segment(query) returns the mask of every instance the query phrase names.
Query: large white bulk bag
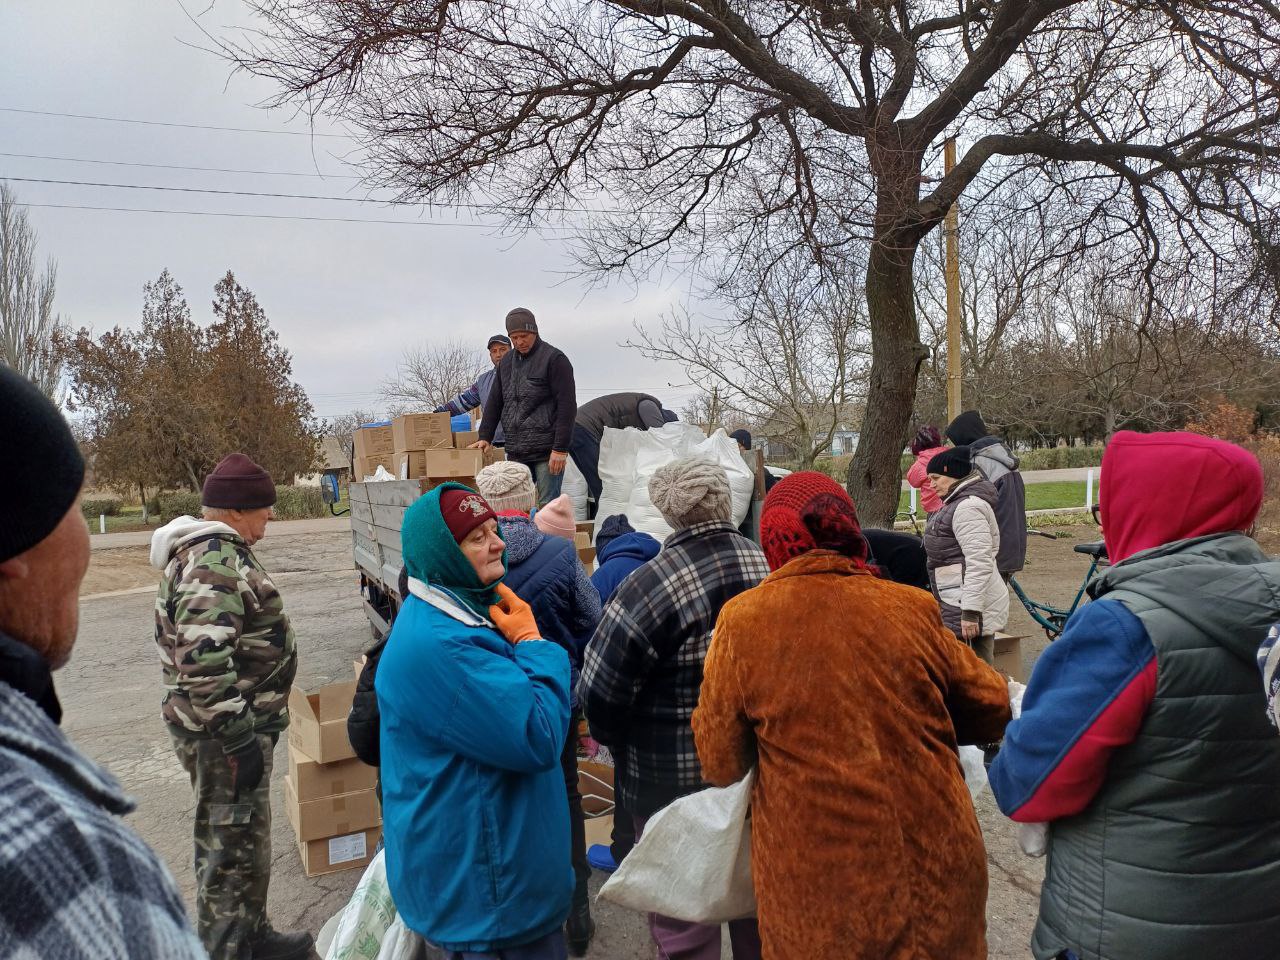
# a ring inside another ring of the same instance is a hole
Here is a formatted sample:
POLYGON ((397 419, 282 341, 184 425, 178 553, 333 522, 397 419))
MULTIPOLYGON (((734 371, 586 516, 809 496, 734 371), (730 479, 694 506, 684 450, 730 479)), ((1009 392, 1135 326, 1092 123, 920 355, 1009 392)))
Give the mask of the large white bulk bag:
POLYGON ((755 484, 754 477, 740 454, 736 442, 721 429, 708 436, 691 424, 675 422, 650 430, 605 428, 600 448, 599 471, 603 487, 596 517, 597 525, 610 515, 625 514, 634 528, 663 541, 673 532, 649 498, 648 482, 658 468, 678 459, 698 457, 716 462, 725 470, 731 491, 734 525, 740 524, 748 514, 755 484))

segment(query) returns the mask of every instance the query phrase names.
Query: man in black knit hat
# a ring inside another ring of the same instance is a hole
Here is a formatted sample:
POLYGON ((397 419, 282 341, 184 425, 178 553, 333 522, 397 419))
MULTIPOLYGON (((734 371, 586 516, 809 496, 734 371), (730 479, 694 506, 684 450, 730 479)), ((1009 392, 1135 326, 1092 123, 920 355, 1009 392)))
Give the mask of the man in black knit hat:
POLYGON ((56 408, 27 380, 0 363, 0 447, 9 453, 0 472, 0 784, 0 955, 57 957, 63 960, 198 960, 204 956, 169 872, 150 849, 118 819, 134 807, 113 777, 78 752, 58 727, 62 714, 50 674, 70 659, 78 628, 78 592, 89 562, 89 533, 78 503, 85 465, 68 427, 56 408))

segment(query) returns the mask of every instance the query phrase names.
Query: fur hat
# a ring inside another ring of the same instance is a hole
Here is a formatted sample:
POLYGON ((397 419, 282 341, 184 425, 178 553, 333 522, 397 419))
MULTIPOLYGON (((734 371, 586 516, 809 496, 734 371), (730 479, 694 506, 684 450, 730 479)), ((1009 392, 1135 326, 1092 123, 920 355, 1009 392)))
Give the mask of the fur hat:
POLYGON ((715 521, 728 522, 732 521, 732 503, 727 476, 723 468, 710 460, 698 458, 687 458, 673 461, 659 468, 650 479, 648 489, 650 499, 669 526, 678 531, 702 522, 715 521))
POLYGON ((201 502, 203 507, 245 510, 260 509, 274 505, 277 499, 275 487, 269 474, 259 465, 243 453, 232 453, 223 458, 205 479, 203 484, 201 502))
POLYGON ((546 535, 563 537, 571 541, 575 539, 576 527, 572 499, 563 494, 535 512, 533 518, 535 526, 546 535))
POLYGON ((505 460, 487 465, 476 476, 476 487, 496 513, 507 511, 518 511, 528 515, 536 505, 536 488, 529 466, 518 461, 505 460))

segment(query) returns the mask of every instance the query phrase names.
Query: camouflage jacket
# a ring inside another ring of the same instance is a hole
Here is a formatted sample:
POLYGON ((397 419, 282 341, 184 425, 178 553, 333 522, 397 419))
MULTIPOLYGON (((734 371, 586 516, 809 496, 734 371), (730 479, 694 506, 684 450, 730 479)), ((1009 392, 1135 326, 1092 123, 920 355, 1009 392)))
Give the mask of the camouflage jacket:
POLYGON ((246 742, 256 733, 280 732, 288 726, 287 698, 296 670, 295 639, 278 590, 249 547, 235 531, 221 523, 181 517, 155 532, 151 550, 151 563, 164 572, 157 598, 155 638, 159 648, 165 689, 162 716, 176 735, 196 738, 217 737, 229 751, 246 742))

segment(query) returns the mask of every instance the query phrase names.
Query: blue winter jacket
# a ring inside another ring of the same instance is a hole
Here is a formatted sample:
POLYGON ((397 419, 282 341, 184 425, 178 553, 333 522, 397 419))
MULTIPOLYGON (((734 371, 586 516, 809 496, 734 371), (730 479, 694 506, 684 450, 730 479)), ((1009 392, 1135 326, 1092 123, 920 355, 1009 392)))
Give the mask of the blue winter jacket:
POLYGON ((661 549, 659 541, 647 533, 633 532, 616 537, 599 550, 597 556, 597 569, 590 580, 598 592, 603 603, 607 603, 623 580, 632 572, 658 555, 661 549))
POLYGON ((511 645, 489 621, 472 613, 443 589, 410 580, 410 595, 398 614, 377 671, 375 685, 381 716, 380 748, 387 877, 394 902, 409 928, 447 951, 489 953, 529 943, 558 930, 568 917, 574 884, 564 781, 559 762, 569 723, 569 662, 561 646, 543 639, 511 645))
POLYGON ((562 537, 545 535, 528 517, 499 517, 500 532, 507 545, 508 574, 503 582, 531 607, 544 638, 558 642, 570 655, 572 671, 573 708, 577 706, 576 686, 586 644, 593 635, 602 613, 600 599, 579 559, 573 543, 562 537))

